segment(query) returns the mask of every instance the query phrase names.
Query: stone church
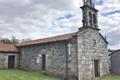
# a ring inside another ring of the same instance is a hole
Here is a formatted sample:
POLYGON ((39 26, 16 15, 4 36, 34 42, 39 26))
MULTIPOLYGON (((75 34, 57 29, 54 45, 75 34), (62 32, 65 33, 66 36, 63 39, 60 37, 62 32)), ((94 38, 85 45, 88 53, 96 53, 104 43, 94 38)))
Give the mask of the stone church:
MULTIPOLYGON (((57 76, 62 77, 67 79, 65 80, 93 80, 97 78, 98 77, 105 76, 109 74, 109 69, 108 60, 109 60, 108 56, 108 52, 107 47, 108 43, 106 39, 103 37, 99 31, 100 31, 98 24, 97 14, 98 10, 96 9, 92 0, 84 0, 84 3, 82 7, 81 8, 83 12, 83 26, 79 28, 78 32, 55 36, 41 39, 29 41, 18 44, 15 46, 17 49, 17 53, 19 56, 14 55, 14 58, 9 59, 12 60, 17 64, 14 64, 13 63, 13 68, 14 66, 15 65, 17 66, 15 68, 19 68, 24 70, 35 71, 39 71, 49 75, 57 76)), ((10 54, 16 54, 14 51, 10 54)), ((5 54, 3 51, 2 54, 4 53, 5 54)), ((0 55, 1 57, 1 52, 0 55)), ((11 64, 11 66, 10 69, 12 66, 11 64)))

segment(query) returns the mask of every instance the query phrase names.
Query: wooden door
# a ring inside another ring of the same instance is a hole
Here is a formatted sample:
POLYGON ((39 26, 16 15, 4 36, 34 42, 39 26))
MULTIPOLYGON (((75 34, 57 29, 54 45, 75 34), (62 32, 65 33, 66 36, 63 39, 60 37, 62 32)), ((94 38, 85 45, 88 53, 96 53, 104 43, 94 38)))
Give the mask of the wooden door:
POLYGON ((94 65, 95 77, 100 77, 100 67, 99 60, 94 60, 94 65))
POLYGON ((45 70, 46 68, 46 55, 42 55, 42 70, 45 70))
POLYGON ((8 68, 10 69, 14 69, 15 67, 15 56, 14 55, 10 55, 9 57, 8 55, 8 68))

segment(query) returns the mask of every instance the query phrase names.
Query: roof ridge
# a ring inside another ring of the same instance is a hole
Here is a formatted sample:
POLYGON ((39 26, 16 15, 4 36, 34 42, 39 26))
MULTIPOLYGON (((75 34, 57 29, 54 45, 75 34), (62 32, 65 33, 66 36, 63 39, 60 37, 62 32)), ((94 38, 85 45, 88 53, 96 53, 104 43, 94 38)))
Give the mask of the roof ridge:
MULTIPOLYGON (((68 35, 72 34, 71 35, 76 33, 66 33, 68 34, 57 35, 48 37, 37 39, 34 41, 39 40, 51 38, 63 36, 68 35)), ((33 41, 35 40, 30 40, 33 41)))
POLYGON ((16 46, 20 46, 30 45, 42 43, 46 43, 50 41, 51 42, 57 41, 61 41, 61 37, 63 41, 65 38, 65 40, 76 34, 74 31, 74 33, 70 33, 59 35, 48 37, 34 40, 27 41, 17 44, 16 45, 16 46), (45 40, 47 41, 42 41, 45 40), (39 42, 40 41, 42 42, 39 42), (33 42, 33 43, 32 44, 32 42, 33 42), (24 44, 25 45, 23 45, 23 44, 24 44))

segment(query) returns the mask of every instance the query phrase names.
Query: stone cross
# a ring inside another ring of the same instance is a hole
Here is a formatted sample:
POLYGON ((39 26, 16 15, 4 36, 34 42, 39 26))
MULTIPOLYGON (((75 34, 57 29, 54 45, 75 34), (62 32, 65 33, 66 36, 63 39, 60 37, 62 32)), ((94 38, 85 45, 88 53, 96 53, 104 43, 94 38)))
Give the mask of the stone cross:
POLYGON ((70 43, 69 42, 67 46, 68 48, 68 54, 71 55, 71 48, 72 44, 70 43))
POLYGON ((36 59, 36 62, 37 64, 40 63, 41 54, 40 53, 36 59))

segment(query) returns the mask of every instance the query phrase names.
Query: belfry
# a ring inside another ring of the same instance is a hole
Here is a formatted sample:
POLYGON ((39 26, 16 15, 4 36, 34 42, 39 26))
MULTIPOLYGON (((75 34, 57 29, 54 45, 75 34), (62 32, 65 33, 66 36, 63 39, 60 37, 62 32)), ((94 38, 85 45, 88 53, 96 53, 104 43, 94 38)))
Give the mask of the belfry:
POLYGON ((83 14, 83 27, 89 27, 93 28, 98 29, 98 25, 97 14, 98 10, 96 9, 92 0, 84 0, 83 4, 84 3, 85 4, 81 7, 83 14))

